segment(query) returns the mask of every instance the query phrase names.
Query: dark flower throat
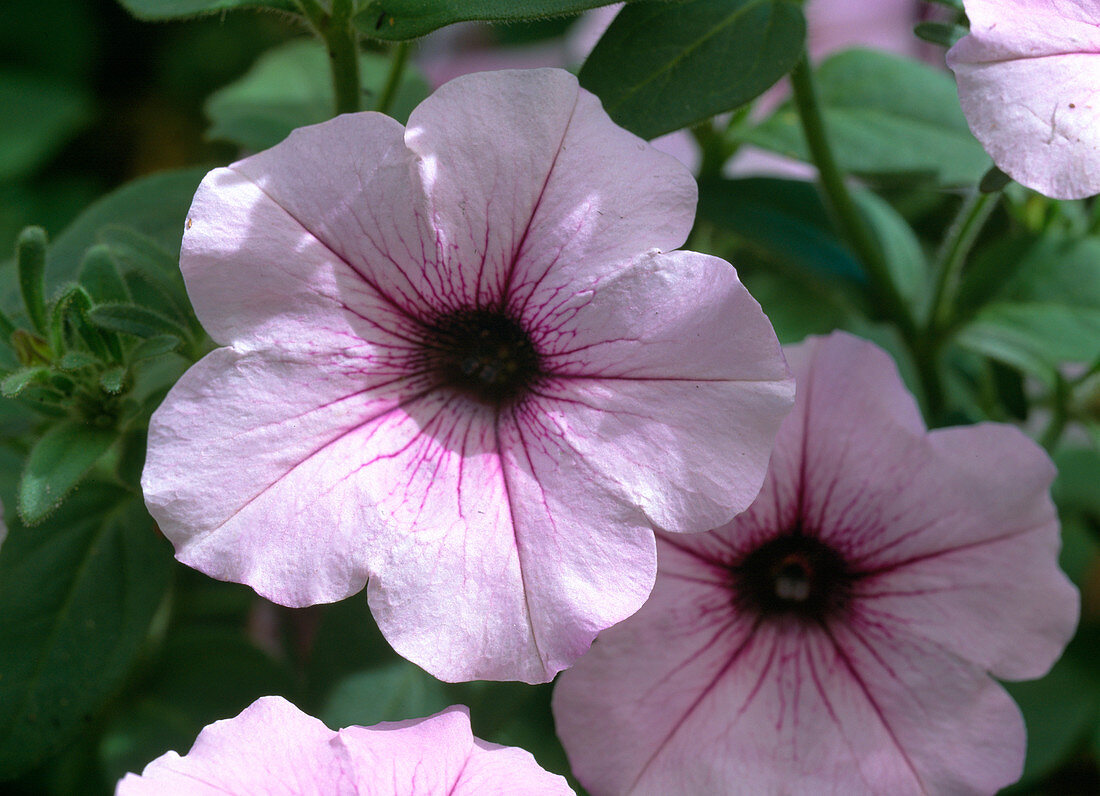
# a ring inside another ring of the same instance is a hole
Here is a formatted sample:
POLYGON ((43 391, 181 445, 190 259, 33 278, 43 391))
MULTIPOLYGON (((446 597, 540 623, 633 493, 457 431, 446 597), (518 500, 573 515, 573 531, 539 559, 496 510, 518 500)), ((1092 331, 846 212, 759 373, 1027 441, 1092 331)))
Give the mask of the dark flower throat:
POLYGON ((821 623, 843 611, 850 601, 852 576, 845 560, 834 548, 814 537, 797 531, 771 539, 750 552, 731 567, 731 574, 735 605, 740 610, 752 613, 762 618, 790 617, 813 623, 821 623))
POLYGON ((424 364, 440 385, 448 386, 480 402, 497 408, 514 404, 528 392, 541 374, 540 356, 530 336, 520 323, 504 312, 482 309, 464 309, 442 316, 428 326, 424 340, 424 364))

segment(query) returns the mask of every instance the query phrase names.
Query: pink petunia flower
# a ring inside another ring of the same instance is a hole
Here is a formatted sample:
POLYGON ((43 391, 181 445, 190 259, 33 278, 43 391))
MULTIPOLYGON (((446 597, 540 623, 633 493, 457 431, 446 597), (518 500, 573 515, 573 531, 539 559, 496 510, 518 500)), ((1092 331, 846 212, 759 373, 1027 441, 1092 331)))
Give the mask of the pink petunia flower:
POLYGON ((1048 491, 1055 469, 1040 448, 1013 427, 989 424, 927 432, 888 355, 869 343, 838 333, 787 352, 799 386, 794 410, 781 427, 765 486, 751 509, 711 533, 675 537, 659 534, 659 574, 651 599, 635 616, 599 635, 590 652, 560 678, 552 700, 558 731, 578 779, 593 793, 865 794, 989 794, 1020 776, 1025 752, 1024 725, 1014 702, 990 676, 1013 680, 1042 676, 1073 634, 1078 611, 1077 593, 1056 565, 1060 531, 1048 491))
POLYGON ((686 168, 610 122, 597 100, 563 70, 478 73, 448 83, 413 111, 407 129, 379 113, 348 115, 296 132, 275 148, 210 173, 197 191, 186 226, 180 262, 197 315, 220 347, 185 373, 152 419, 143 485, 147 504, 181 561, 216 578, 244 582, 272 601, 293 607, 342 599, 364 588, 380 628, 397 651, 440 678, 546 681, 585 652, 597 632, 635 612, 649 594, 657 568, 653 529, 704 531, 747 507, 759 490, 777 427, 793 401, 793 385, 771 326, 727 262, 680 250, 693 221, 696 187, 686 168))
POLYGON ((971 129, 1000 169, 1021 183, 1052 198, 1073 199, 1100 193, 1100 8, 1094 0, 964 0, 972 31, 947 52, 947 64, 955 72, 962 106, 971 129))
POLYGON ((382 723, 369 727, 351 726, 334 732, 281 697, 270 696, 260 698, 234 718, 215 722, 202 730, 188 754, 181 756, 171 750, 147 765, 141 775, 127 774, 117 785, 116 796, 204 796, 208 794, 291 796, 426 796, 500 794, 525 794, 547 796, 574 794, 563 777, 543 770, 526 750, 484 742, 472 735, 467 708, 457 705, 428 718, 382 723))

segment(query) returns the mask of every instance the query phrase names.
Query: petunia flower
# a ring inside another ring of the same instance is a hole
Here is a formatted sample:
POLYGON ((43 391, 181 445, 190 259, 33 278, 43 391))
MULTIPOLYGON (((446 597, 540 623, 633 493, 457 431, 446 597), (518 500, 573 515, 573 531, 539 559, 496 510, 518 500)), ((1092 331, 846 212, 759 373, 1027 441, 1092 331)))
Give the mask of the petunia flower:
POLYGON ((472 735, 467 708, 457 705, 428 718, 382 723, 370 727, 352 726, 334 732, 281 697, 269 696, 257 700, 234 718, 215 722, 203 729, 186 756, 170 751, 149 763, 140 776, 128 773, 117 785, 116 796, 205 796, 209 794, 289 796, 427 796, 514 794, 561 796, 574 793, 563 777, 543 770, 526 750, 484 742, 472 735))
POLYGON ((592 794, 990 794, 1020 776, 1026 747, 1022 715, 992 676, 1011 680, 1041 677, 1073 634, 1078 611, 1077 593, 1056 565, 1060 529, 1047 491, 1055 470, 1043 451, 1015 428, 991 423, 927 432, 888 355, 871 344, 838 332, 787 352, 798 386, 795 408, 780 430, 765 487, 751 509, 709 534, 658 537, 659 573, 651 599, 635 616, 599 635, 588 654, 560 677, 552 701, 558 731, 576 776, 592 794))
POLYGON ((597 101, 562 70, 479 73, 449 82, 412 112, 407 129, 379 113, 347 115, 297 131, 280 145, 207 175, 190 207, 180 263, 198 318, 219 345, 181 378, 152 418, 143 484, 147 505, 182 562, 219 579, 243 582, 274 602, 293 607, 343 599, 364 588, 379 627, 396 650, 441 679, 547 680, 582 654, 598 631, 632 614, 647 598, 657 569, 653 526, 675 531, 704 531, 749 506, 762 484, 774 436, 793 399, 793 385, 771 326, 727 262, 679 250, 692 225, 697 188, 686 168, 611 122, 597 101))
POLYGON ((1000 169, 1021 183, 1053 198, 1070 199, 1100 194, 1100 9, 1095 0, 964 0, 971 32, 947 51, 947 64, 955 72, 962 107, 972 131, 1000 169))

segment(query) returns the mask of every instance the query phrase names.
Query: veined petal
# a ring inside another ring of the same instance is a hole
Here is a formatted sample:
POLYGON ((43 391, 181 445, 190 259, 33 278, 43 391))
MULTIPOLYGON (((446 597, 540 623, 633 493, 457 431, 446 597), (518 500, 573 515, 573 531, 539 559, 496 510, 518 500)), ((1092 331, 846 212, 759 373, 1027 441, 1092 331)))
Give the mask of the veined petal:
POLYGON ((506 747, 481 741, 472 735, 468 711, 464 706, 455 706, 428 718, 382 723, 369 727, 350 727, 340 730, 337 742, 350 770, 354 772, 359 794, 435 794, 453 796, 484 794, 516 794, 520 796, 562 796, 573 793, 563 777, 544 771, 529 752, 515 747, 506 747))
POLYGON ((440 233, 441 272, 447 294, 487 306, 505 301, 514 311, 530 301, 545 302, 539 292, 555 291, 568 282, 587 282, 618 267, 625 260, 649 248, 670 249, 682 244, 691 228, 696 197, 695 183, 684 165, 613 124, 594 96, 579 88, 575 77, 561 70, 481 73, 458 78, 442 87, 411 114, 405 141, 419 159, 420 176, 428 197, 431 224, 440 233))

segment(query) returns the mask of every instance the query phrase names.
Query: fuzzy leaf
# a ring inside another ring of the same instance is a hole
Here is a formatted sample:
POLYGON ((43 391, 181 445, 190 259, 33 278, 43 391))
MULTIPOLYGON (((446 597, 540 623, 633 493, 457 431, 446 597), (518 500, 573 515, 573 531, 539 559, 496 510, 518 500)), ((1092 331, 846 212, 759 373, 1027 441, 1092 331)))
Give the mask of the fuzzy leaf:
POLYGON ((83 480, 94 465, 111 446, 117 437, 117 433, 111 429, 99 428, 70 420, 54 426, 41 437, 31 450, 24 468, 18 496, 19 513, 26 524, 38 523, 59 506, 68 494, 83 480))

